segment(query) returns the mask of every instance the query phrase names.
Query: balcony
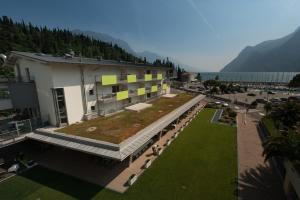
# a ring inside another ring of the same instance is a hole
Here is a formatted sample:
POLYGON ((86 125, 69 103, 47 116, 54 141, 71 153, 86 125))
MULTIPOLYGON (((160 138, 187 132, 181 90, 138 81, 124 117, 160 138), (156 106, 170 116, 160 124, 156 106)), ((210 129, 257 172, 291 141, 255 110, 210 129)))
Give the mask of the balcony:
POLYGON ((157 92, 158 90, 158 86, 156 85, 152 86, 151 87, 151 92, 157 92))
POLYGON ((128 90, 124 91, 118 92, 116 94, 116 100, 118 101, 122 100, 127 99, 129 98, 129 94, 128 90))
POLYGON ((146 89, 144 88, 138 88, 137 93, 138 96, 143 95, 145 95, 146 91, 146 89))
POLYGON ((161 74, 142 74, 138 75, 134 74, 131 74, 127 75, 119 75, 121 76, 115 75, 108 75, 96 76, 96 82, 97 82, 104 86, 120 84, 134 83, 141 82, 155 81, 159 81, 163 80, 163 75, 161 74))
POLYGON ((144 77, 145 81, 151 81, 152 79, 152 74, 146 74, 144 75, 145 79, 144 77))
POLYGON ((167 90, 168 89, 168 85, 167 84, 163 84, 163 90, 167 90))
POLYGON ((147 93, 153 93, 157 92, 160 93, 163 91, 162 88, 157 85, 156 85, 149 87, 137 88, 137 90, 130 90, 120 91, 120 92, 103 95, 99 95, 97 100, 103 103, 110 103, 127 99, 131 97, 135 97, 144 95, 147 93))

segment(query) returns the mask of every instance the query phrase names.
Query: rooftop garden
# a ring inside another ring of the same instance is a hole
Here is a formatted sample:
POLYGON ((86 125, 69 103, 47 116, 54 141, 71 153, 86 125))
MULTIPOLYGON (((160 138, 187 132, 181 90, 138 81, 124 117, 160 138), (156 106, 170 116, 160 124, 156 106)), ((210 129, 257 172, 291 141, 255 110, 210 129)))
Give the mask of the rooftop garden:
POLYGON ((228 200, 237 199, 235 192, 237 188, 236 182, 237 170, 236 131, 235 127, 212 123, 210 121, 214 114, 215 109, 204 109, 179 136, 138 180, 138 181, 123 194, 119 194, 106 189, 94 184, 88 183, 73 177, 50 170, 39 166, 0 183, 0 193, 1 199, 9 200, 10 199, 61 199, 70 200, 74 199, 115 200, 136 200, 141 199, 145 200, 162 199, 168 200, 179 199, 203 199, 207 200, 220 199, 228 200))
POLYGON ((190 94, 184 93, 179 93, 176 97, 170 98, 166 98, 162 97, 154 100, 150 102, 152 106, 138 113, 131 111, 124 111, 114 115, 107 117, 101 117, 87 121, 75 124, 56 130, 58 132, 99 140, 105 141, 117 144, 128 138, 157 120, 162 117, 179 107, 193 98, 194 96, 190 94))

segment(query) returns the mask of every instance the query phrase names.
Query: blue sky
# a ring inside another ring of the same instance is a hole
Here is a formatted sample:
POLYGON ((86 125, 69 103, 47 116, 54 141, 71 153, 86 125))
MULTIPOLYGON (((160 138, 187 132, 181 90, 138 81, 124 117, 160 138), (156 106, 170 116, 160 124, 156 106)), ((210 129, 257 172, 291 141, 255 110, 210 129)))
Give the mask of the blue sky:
POLYGON ((126 41, 137 51, 147 50, 172 57, 199 70, 210 71, 218 71, 235 57, 246 45, 254 45, 265 40, 274 39, 290 33, 300 26, 300 0, 105 0, 58 0, 44 1, 30 0, 24 1, 10 0, 1 2, 0 14, 9 16, 16 20, 23 19, 37 25, 46 25, 50 27, 56 27, 87 30, 106 33, 126 41))

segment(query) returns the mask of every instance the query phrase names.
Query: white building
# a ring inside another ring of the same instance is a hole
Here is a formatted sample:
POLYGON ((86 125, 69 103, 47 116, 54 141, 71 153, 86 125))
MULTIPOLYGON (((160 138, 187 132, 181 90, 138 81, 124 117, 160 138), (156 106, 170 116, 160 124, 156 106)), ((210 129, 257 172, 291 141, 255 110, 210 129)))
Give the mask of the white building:
POLYGON ((56 57, 48 55, 24 52, 11 52, 9 59, 15 68, 16 76, 23 81, 27 82, 33 80, 35 84, 39 107, 40 116, 44 122, 48 122, 51 125, 60 126, 66 124, 72 124, 99 115, 103 116, 117 111, 128 105, 147 100, 169 92, 169 79, 173 77, 173 70, 167 67, 163 67, 144 64, 136 64, 123 62, 102 60, 76 57, 56 57))

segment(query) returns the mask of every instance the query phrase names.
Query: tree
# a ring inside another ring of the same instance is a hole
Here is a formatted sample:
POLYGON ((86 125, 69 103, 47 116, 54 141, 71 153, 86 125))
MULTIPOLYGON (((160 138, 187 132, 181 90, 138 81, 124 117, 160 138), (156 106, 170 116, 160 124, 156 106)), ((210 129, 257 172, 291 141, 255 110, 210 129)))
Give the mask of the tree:
POLYGON ((272 109, 272 104, 269 102, 267 102, 264 106, 264 110, 265 110, 268 115, 269 113, 272 109))
POLYGON ((300 87, 300 74, 296 74, 298 75, 295 75, 291 81, 290 81, 288 85, 291 89, 292 88, 300 87))
POLYGON ((254 109, 257 108, 258 103, 255 101, 254 101, 250 104, 250 108, 254 109))
POLYGON ((200 82, 202 82, 202 77, 200 73, 197 73, 196 79, 200 82))
POLYGON ((211 95, 212 94, 214 94, 219 92, 218 88, 215 86, 210 90, 211 95))
POLYGON ((216 86, 220 85, 219 84, 219 82, 215 80, 212 79, 210 80, 203 81, 205 82, 203 84, 205 88, 216 86))
POLYGON ((284 103, 277 107, 273 109, 271 116, 277 127, 281 126, 281 125, 288 128, 294 127, 300 119, 300 108, 299 103, 290 101, 284 103))
POLYGON ((5 66, 3 66, 1 67, 0 65, 0 78, 4 78, 8 79, 14 77, 14 72, 13 68, 5 66))
POLYGON ((300 135, 295 133, 292 133, 292 134, 276 136, 272 136, 266 139, 264 143, 263 144, 264 148, 263 155, 265 156, 265 160, 267 160, 273 157, 283 157, 288 159, 291 161, 300 161, 300 150, 299 152, 300 146, 300 135))
POLYGON ((220 80, 219 79, 219 75, 216 75, 215 78, 216 81, 220 80))
POLYGON ((177 79, 178 81, 182 81, 182 76, 185 71, 184 69, 179 66, 177 66, 177 79))
POLYGON ((221 92, 224 93, 227 91, 227 85, 225 84, 221 84, 219 87, 221 92))

